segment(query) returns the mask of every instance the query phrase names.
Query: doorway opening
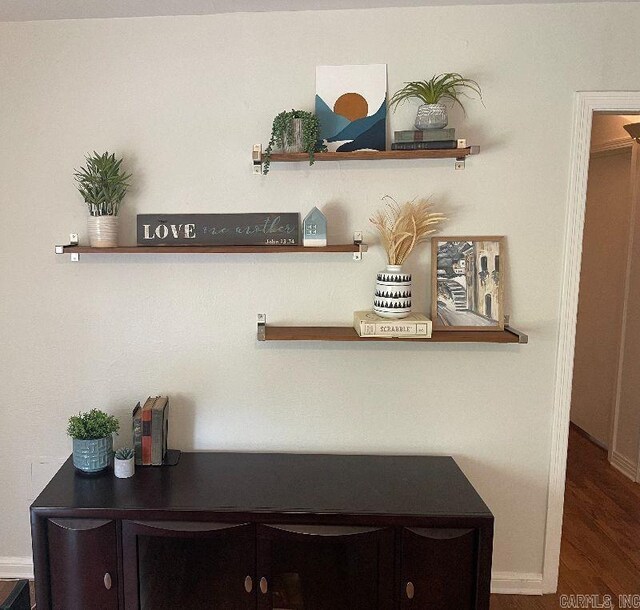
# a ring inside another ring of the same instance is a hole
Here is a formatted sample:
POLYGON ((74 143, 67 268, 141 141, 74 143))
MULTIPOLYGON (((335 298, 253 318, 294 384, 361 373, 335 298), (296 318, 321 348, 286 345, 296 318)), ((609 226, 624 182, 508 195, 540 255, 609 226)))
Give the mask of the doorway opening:
MULTIPOLYGON (((575 120, 573 129, 570 183, 563 260, 564 264, 563 275, 552 431, 551 464, 549 478, 549 492, 543 580, 543 592, 550 593, 557 590, 567 459, 567 452, 573 383, 573 370, 578 312, 579 308, 580 273, 587 192, 593 119, 599 112, 623 115, 637 115, 640 111, 640 92, 578 92, 575 98, 575 120)), ((640 172, 632 180, 633 196, 636 200, 640 172)), ((598 244, 600 250, 613 247, 605 237, 598 244)), ((631 320, 632 309, 623 307, 623 319, 631 320)), ((606 310, 610 310, 614 296, 608 301, 604 299, 606 310)), ((630 302, 635 297, 629 289, 625 297, 630 302)), ((628 227, 631 241, 636 228, 628 227)), ((637 144, 633 144, 632 153, 637 158, 637 144)), ((616 402, 620 393, 616 379, 616 402)), ((635 246, 628 247, 640 248, 640 234, 635 246)), ((614 444, 610 433, 605 441, 614 444)), ((623 345, 618 351, 618 356, 625 351, 623 345)), ((634 256, 635 260, 640 264, 640 256, 634 256)), ((603 311, 601 316, 606 316, 608 311, 603 311)), ((635 460, 640 462, 636 451, 635 460)), ((640 291, 637 296, 640 305, 640 291)), ((592 373, 596 378, 599 372, 592 373)))

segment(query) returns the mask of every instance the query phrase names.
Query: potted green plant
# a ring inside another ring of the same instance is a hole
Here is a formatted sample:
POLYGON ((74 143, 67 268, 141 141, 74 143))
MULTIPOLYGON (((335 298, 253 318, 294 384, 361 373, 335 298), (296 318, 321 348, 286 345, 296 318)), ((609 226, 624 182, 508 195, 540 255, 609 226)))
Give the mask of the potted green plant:
POLYGON ((93 409, 87 412, 82 412, 69 418, 67 433, 73 440, 73 464, 79 470, 86 473, 95 473, 105 469, 111 462, 113 454, 113 434, 119 430, 119 422, 115 417, 97 409, 93 409))
POLYGON ((309 165, 314 164, 314 152, 327 151, 326 146, 322 144, 319 138, 320 129, 319 122, 316 116, 310 112, 292 109, 290 112, 284 111, 278 114, 273 121, 270 140, 264 153, 263 166, 263 174, 268 174, 270 167, 271 154, 276 150, 289 153, 298 152, 307 152, 309 156, 309 165))
POLYGON ((440 129, 446 127, 448 120, 447 108, 442 101, 449 101, 460 106, 464 113, 464 107, 459 97, 466 97, 471 98, 476 95, 482 101, 482 94, 481 89, 477 82, 463 77, 457 73, 445 73, 435 75, 429 80, 406 82, 404 87, 396 92, 390 100, 390 106, 395 107, 409 99, 416 98, 423 102, 418 109, 415 124, 416 129, 420 130, 431 129, 440 129))
POLYGON ((124 172, 121 167, 122 159, 116 159, 115 155, 107 152, 99 154, 94 151, 93 155, 86 156, 86 167, 76 170, 74 174, 78 189, 88 207, 90 216, 88 220, 89 238, 91 247, 116 247, 118 243, 118 217, 119 207, 130 185, 129 181, 131 175, 124 172))
POLYGON ((124 447, 115 451, 114 460, 114 473, 117 478, 127 478, 132 477, 135 471, 134 456, 134 450, 129 447, 124 447))

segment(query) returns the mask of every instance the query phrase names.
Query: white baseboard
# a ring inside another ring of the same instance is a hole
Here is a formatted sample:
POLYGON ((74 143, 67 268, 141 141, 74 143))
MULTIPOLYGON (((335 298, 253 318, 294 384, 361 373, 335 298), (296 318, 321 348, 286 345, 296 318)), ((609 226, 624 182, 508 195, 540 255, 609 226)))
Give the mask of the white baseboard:
POLYGON ((33 563, 31 557, 27 556, 28 557, 0 557, 0 579, 20 579, 24 578, 33 579, 33 563))
POLYGON ((616 469, 629 478, 634 482, 636 478, 636 465, 630 460, 626 457, 614 451, 610 455, 610 464, 616 469))
POLYGON ((543 578, 541 573, 526 573, 504 572, 492 572, 491 593, 500 594, 523 595, 542 595, 543 591, 543 578))

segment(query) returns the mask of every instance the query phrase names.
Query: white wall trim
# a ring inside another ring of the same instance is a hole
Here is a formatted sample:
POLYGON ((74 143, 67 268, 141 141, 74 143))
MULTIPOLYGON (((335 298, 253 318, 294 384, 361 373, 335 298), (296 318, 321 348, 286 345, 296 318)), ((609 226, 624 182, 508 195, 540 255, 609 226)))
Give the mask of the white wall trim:
POLYGON ((610 457, 610 464, 616 469, 631 480, 635 482, 636 478, 637 466, 633 461, 617 452, 613 451, 610 457))
POLYGON ((492 575, 491 586, 491 593, 498 594, 523 595, 542 595, 543 589, 542 585, 543 579, 541 573, 494 572, 492 575))
POLYGON ((12 557, 0 557, 0 579, 19 579, 24 578, 33 579, 33 563, 31 557, 12 557))
POLYGON ((551 446, 543 574, 543 593, 554 593, 557 588, 565 484, 568 435, 579 286, 588 169, 589 163, 592 116, 594 111, 611 111, 627 114, 640 110, 640 92, 576 92, 574 99, 574 121, 571 145, 571 161, 563 254, 563 268, 560 301, 560 308, 553 411, 552 415, 551 446))

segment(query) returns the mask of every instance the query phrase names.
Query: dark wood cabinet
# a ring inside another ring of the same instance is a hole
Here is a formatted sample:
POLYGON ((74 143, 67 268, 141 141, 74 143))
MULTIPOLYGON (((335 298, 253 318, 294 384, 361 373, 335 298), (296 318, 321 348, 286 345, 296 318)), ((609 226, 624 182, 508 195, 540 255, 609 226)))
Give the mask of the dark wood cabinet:
POLYGON ((166 610, 184 607, 193 610, 488 610, 493 530, 493 516, 451 457, 206 453, 184 453, 177 466, 139 468, 131 479, 116 479, 110 471, 90 477, 75 472, 70 458, 30 508, 38 609, 91 610, 166 610))
POLYGON ((159 610, 223 608, 227 610, 254 610, 256 605, 253 583, 255 568, 255 527, 249 524, 166 521, 158 522, 140 522, 124 521, 122 530, 125 610, 159 610))
POLYGON ((258 610, 280 608, 291 610, 391 610, 393 606, 393 547, 394 533, 392 529, 342 526, 258 525, 258 575, 259 579, 258 610))
POLYGON ((52 518, 47 520, 47 543, 49 550, 51 608, 55 610, 118 610, 118 569, 116 523, 112 520, 81 519, 71 518, 52 518))
POLYGON ((400 556, 401 566, 402 596, 401 609, 437 608, 443 610, 456 610, 476 607, 478 552, 478 531, 472 528, 458 529, 436 528, 403 528, 401 536, 401 549, 400 556))

